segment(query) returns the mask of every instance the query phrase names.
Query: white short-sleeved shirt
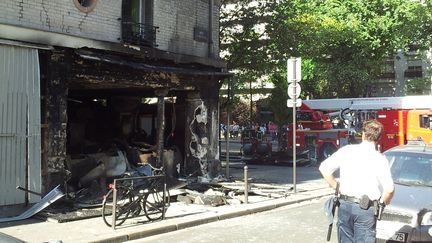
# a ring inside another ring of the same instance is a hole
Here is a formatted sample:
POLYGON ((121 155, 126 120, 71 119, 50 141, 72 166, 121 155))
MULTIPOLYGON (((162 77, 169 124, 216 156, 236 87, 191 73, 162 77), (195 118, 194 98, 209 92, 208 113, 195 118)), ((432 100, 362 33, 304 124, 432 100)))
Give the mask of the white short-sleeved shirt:
POLYGON ((344 146, 324 161, 321 164, 319 168, 323 173, 329 174, 333 174, 336 170, 340 169, 340 176, 339 180, 340 184, 340 193, 345 195, 352 196, 359 198, 363 195, 367 195, 372 200, 376 200, 381 197, 383 190, 391 190, 393 187, 393 183, 388 160, 380 152, 376 151, 374 142, 363 141, 361 144, 344 146))

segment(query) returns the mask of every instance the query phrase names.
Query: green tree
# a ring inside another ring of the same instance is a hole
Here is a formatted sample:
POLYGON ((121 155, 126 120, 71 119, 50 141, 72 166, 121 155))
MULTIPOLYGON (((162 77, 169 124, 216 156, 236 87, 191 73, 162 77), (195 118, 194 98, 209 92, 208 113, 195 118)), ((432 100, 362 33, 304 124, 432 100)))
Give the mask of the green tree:
POLYGON ((238 71, 238 75, 241 76, 246 72, 248 77, 253 76, 258 77, 273 69, 272 65, 275 61, 270 55, 270 49, 271 45, 270 41, 267 37, 266 29, 266 25, 272 21, 271 12, 277 5, 275 0, 246 0, 240 1, 222 0, 222 8, 220 20, 221 31, 220 36, 221 42, 220 46, 223 57, 225 58, 229 69, 234 69, 238 71))
POLYGON ((292 56, 303 57, 303 68, 302 93, 314 98, 347 97, 359 97, 367 95, 367 87, 380 73, 381 64, 398 49, 406 48, 413 43, 423 47, 429 47, 432 33, 432 7, 430 1, 394 0, 375 0, 371 1, 357 0, 277 0, 246 0, 244 1, 223 1, 221 21, 221 48, 230 69, 239 70, 238 82, 245 82, 265 76, 276 85, 277 89, 272 97, 276 100, 272 103, 283 107, 278 110, 284 111, 286 102, 280 92, 286 93, 286 89, 282 84, 286 85, 280 76, 285 73, 286 60, 292 56))
POLYGON ((430 90, 432 86, 432 83, 430 75, 429 77, 423 78, 419 78, 407 81, 407 95, 423 95, 425 91, 430 90))
POLYGON ((278 5, 277 13, 272 21, 269 33, 281 58, 286 53, 309 58, 315 63, 316 68, 315 83, 320 87, 315 95, 319 97, 358 97, 367 95, 366 88, 380 73, 380 65, 387 58, 401 48, 407 48, 409 44, 415 42, 420 44, 425 42, 420 42, 424 36, 422 27, 426 22, 427 8, 417 1, 405 0, 371 1, 351 0, 342 1, 334 0, 323 0, 321 1, 295 1, 294 8, 291 1, 285 1, 278 5), (289 38, 293 43, 286 44, 289 38))

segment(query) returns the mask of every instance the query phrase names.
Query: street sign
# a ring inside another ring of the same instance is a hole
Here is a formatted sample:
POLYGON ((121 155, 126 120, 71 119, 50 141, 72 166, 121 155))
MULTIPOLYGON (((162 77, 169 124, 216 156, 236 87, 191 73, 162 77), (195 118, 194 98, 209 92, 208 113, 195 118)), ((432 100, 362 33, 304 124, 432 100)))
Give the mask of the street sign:
POLYGON ((301 91, 301 87, 299 83, 290 83, 288 86, 287 92, 289 97, 292 99, 297 98, 299 98, 301 91))
POLYGON ((301 58, 289 58, 287 62, 287 79, 288 83, 290 83, 296 81, 298 81, 297 82, 301 80, 301 58))
MULTIPOLYGON (((293 141, 292 139, 294 145, 296 144, 296 107, 300 107, 302 103, 302 99, 296 99, 300 96, 301 88, 298 83, 301 79, 301 58, 290 58, 287 62, 287 79, 288 83, 290 83, 287 90, 288 94, 291 99, 287 99, 287 107, 292 107, 293 111, 292 116, 293 114, 293 141)), ((296 146, 291 146, 293 147, 293 190, 296 194, 296 146)))
MULTIPOLYGON (((287 102, 287 107, 293 107, 294 105, 294 100, 292 99, 288 99, 287 102)), ((296 99, 296 103, 295 105, 296 107, 300 107, 302 104, 302 100, 300 99, 296 99)))

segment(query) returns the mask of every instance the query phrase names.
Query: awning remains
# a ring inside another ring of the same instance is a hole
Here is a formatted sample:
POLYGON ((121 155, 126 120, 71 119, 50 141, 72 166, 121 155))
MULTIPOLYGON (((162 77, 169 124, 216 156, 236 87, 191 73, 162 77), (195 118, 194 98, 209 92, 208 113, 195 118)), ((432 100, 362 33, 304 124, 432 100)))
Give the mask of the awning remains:
POLYGON ((78 49, 74 52, 84 59, 105 62, 125 66, 131 67, 137 69, 153 72, 162 72, 180 74, 190 75, 205 76, 217 76, 222 78, 227 77, 233 76, 233 74, 229 72, 204 70, 199 70, 191 68, 174 67, 166 66, 152 65, 140 62, 129 61, 124 59, 124 57, 118 56, 112 54, 98 53, 87 50, 78 49))

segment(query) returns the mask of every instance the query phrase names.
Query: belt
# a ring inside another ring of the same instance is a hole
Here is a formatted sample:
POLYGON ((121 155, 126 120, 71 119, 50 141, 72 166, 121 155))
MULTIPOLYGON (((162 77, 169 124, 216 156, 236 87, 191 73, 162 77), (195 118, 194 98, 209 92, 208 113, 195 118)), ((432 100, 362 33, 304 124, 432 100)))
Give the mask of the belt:
POLYGON ((340 198, 341 199, 345 201, 356 203, 358 204, 360 201, 361 200, 357 198, 352 196, 342 195, 341 193, 340 198))
MULTIPOLYGON (((345 195, 341 194, 340 196, 340 200, 341 199, 348 202, 352 202, 358 204, 360 204, 361 199, 360 199, 356 197, 345 195)), ((375 201, 378 201, 376 200, 369 200, 368 206, 373 206, 375 201)))

